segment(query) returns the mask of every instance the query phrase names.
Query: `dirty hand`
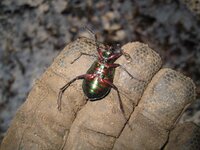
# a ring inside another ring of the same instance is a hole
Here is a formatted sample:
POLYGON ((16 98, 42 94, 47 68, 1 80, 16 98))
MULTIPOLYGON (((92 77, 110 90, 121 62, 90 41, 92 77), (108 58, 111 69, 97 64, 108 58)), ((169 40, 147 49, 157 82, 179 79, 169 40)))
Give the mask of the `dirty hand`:
POLYGON ((90 56, 83 55, 72 64, 71 62, 83 53, 87 53, 92 55, 96 55, 96 46, 93 40, 85 38, 80 38, 69 44, 54 61, 53 63, 37 81, 28 96, 27 100, 21 107, 17 113, 1 145, 1 150, 25 149, 29 150, 32 149, 36 150, 43 149, 49 150, 64 149, 74 150, 79 149, 83 150, 104 149, 149 149, 155 150, 163 148, 167 149, 187 147, 193 146, 194 142, 189 142, 195 139, 200 131, 195 125, 189 123, 181 125, 174 129, 177 122, 187 105, 191 103, 195 98, 195 86, 192 80, 177 72, 170 69, 161 69, 161 60, 158 54, 146 45, 138 42, 129 43, 122 47, 133 59, 129 62, 122 56, 115 62, 122 65, 134 78, 131 78, 129 74, 120 67, 116 68, 114 83, 119 90, 125 113, 123 114, 119 106, 119 102, 116 90, 112 89, 110 93, 103 99, 96 101, 87 101, 82 89, 82 80, 78 80, 72 83, 65 91, 62 96, 61 111, 57 110, 57 102, 59 89, 72 79, 79 75, 85 74, 95 58, 90 56), (174 138, 175 136, 180 138, 174 138))

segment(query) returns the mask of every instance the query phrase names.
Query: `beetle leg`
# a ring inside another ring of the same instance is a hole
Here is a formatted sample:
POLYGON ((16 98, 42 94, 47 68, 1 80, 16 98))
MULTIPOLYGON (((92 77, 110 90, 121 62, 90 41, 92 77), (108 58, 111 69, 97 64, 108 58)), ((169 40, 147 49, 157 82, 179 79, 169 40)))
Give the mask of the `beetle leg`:
POLYGON ((81 52, 78 57, 74 59, 71 63, 72 64, 79 59, 82 55, 91 56, 96 58, 96 55, 92 54, 89 54, 81 52))
POLYGON ((104 83, 106 83, 112 87, 113 89, 117 91, 118 98, 119 102, 120 109, 122 113, 125 120, 126 123, 127 121, 127 124, 132 131, 132 128, 128 121, 128 120, 125 115, 125 113, 122 102, 119 90, 118 89, 113 83, 108 80, 104 79, 102 79, 104 83))
POLYGON ((120 64, 106 64, 104 65, 108 68, 116 68, 120 66, 120 64))
POLYGON ((88 79, 89 80, 94 78, 95 76, 96 78, 96 74, 84 74, 79 76, 78 76, 73 79, 66 84, 61 88, 60 89, 58 96, 57 103, 57 107, 60 112, 61 108, 61 104, 62 96, 64 92, 71 84, 77 80, 82 79, 88 79))
POLYGON ((125 71, 131 78, 132 79, 133 79, 144 82, 146 81, 142 79, 139 79, 135 77, 123 66, 119 64, 119 67, 125 71))
POLYGON ((126 119, 125 115, 125 112, 123 107, 120 94, 118 89, 113 83, 108 80, 104 79, 102 79, 102 83, 103 82, 109 85, 115 90, 116 90, 118 97, 120 109, 122 112, 122 113, 126 119))
POLYGON ((110 68, 114 68, 121 67, 133 80, 133 78, 137 80, 140 80, 136 78, 135 78, 132 74, 127 71, 125 67, 119 64, 114 63, 116 64, 106 64, 106 67, 110 68))
POLYGON ((132 78, 130 79, 135 79, 136 80, 146 82, 143 80, 139 79, 135 77, 129 72, 128 71, 125 67, 119 64, 115 63, 116 64, 106 64, 105 63, 106 67, 111 68, 115 68, 120 67, 132 78))
POLYGON ((123 53, 117 53, 119 54, 114 54, 109 57, 108 60, 115 59, 115 60, 119 58, 122 54, 123 53))

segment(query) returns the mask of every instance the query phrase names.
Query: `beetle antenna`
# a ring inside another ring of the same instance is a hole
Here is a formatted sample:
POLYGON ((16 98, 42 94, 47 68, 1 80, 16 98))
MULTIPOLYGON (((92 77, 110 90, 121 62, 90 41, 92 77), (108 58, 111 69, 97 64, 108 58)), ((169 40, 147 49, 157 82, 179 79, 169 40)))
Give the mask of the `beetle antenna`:
POLYGON ((94 36, 97 49, 99 48, 99 45, 97 39, 97 34, 92 31, 93 30, 88 27, 88 26, 84 26, 85 29, 93 36, 94 36))
POLYGON ((87 26, 84 26, 85 29, 93 36, 94 36, 96 42, 97 40, 97 34, 93 32, 94 31, 87 26))

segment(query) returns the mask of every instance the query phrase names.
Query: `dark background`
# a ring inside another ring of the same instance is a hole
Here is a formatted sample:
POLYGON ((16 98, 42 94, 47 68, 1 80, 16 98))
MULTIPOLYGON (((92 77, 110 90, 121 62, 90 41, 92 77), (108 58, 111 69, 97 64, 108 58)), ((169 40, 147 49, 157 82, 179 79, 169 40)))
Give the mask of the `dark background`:
MULTIPOLYGON (((19 107, 25 100, 28 93, 35 81, 45 70, 51 63, 53 59, 62 49, 66 44, 80 36, 92 37, 83 27, 86 25, 91 28, 98 36, 98 40, 110 44, 114 44, 118 43, 123 44, 133 41, 139 41, 147 44, 161 55, 164 67, 170 67, 183 73, 192 78, 197 86, 199 91, 200 79, 200 17, 196 14, 190 11, 184 4, 177 0, 109 0, 111 1, 103 0, 85 0, 87 1, 75 0, 68 1, 66 0, 0 0, 0 143, 5 133, 11 120, 19 107)), ((186 111, 180 121, 192 121, 200 125, 200 102, 196 101, 186 111)))

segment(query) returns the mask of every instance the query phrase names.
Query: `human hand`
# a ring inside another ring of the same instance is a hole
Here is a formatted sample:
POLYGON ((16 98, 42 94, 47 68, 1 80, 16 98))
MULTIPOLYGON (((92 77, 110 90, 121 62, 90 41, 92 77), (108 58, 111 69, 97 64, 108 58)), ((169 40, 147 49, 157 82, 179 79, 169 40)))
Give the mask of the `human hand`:
POLYGON ((69 44, 65 48, 41 77, 35 84, 26 101, 21 107, 17 113, 1 145, 1 150, 26 149, 50 149, 54 150, 59 149, 82 149, 135 149, 159 149, 164 148, 169 149, 176 146, 179 148, 191 146, 195 143, 187 144, 193 139, 200 136, 200 129, 192 124, 184 124, 184 135, 181 129, 177 131, 179 136, 188 137, 192 137, 185 140, 179 140, 177 145, 173 145, 173 137, 169 139, 169 133, 175 126, 179 118, 185 109, 191 102, 195 100, 195 86, 190 78, 170 69, 160 69, 162 63, 158 54, 142 43, 136 42, 126 44, 123 48, 131 57, 133 61, 129 62, 122 56, 116 61, 125 67, 134 77, 133 79, 122 69, 116 68, 114 83, 119 89, 125 112, 125 118, 120 109, 116 91, 112 89, 110 93, 104 98, 100 100, 91 102, 86 100, 81 85, 82 81, 78 80, 70 85, 62 96, 61 112, 57 108, 57 99, 60 88, 76 76, 86 73, 95 58, 88 56, 83 56, 72 64, 70 63, 82 52, 96 56, 96 46, 93 40, 85 38, 80 38, 69 44), (187 133, 187 126, 191 126, 189 129, 187 133))

